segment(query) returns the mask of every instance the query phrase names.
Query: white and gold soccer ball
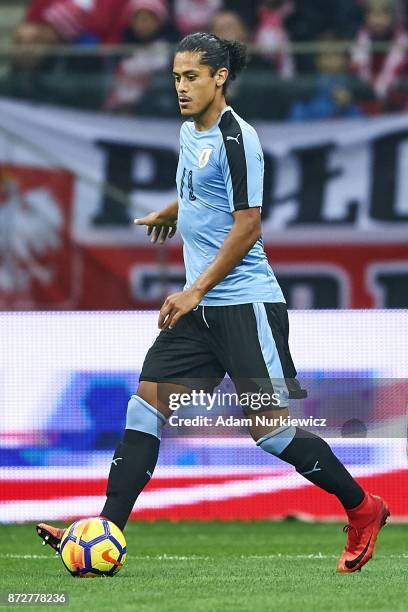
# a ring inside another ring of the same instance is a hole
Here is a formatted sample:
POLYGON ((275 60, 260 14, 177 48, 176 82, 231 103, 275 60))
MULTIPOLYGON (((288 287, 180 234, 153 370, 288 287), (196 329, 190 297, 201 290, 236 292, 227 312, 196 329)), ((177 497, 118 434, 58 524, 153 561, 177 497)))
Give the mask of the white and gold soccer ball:
POLYGON ((100 517, 77 520, 66 530, 60 544, 59 552, 65 568, 75 577, 113 576, 123 567, 126 557, 126 542, 122 531, 113 523, 100 517))

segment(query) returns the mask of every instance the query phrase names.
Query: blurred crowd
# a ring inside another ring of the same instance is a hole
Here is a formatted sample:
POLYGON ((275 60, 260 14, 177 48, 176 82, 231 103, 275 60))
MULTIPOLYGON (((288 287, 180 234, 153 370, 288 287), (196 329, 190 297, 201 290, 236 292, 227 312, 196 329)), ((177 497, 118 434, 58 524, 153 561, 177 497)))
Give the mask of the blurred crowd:
POLYGON ((133 45, 132 52, 117 54, 110 91, 103 104, 105 110, 131 112, 149 89, 154 74, 169 72, 173 46, 183 35, 203 29, 226 39, 235 39, 248 43, 251 50, 249 65, 253 70, 257 69, 264 80, 269 76, 292 83, 304 75, 314 74, 314 87, 307 95, 294 100, 289 106, 287 118, 294 121, 365 115, 408 109, 407 86, 400 86, 407 74, 408 64, 407 26, 408 0, 85 0, 30 0, 24 20, 15 32, 15 44, 20 47, 29 45, 31 52, 18 54, 14 70, 47 70, 47 54, 53 45, 66 44, 87 48, 98 45, 103 49, 116 44, 133 45), (315 53, 293 53, 293 43, 316 42, 315 53), (359 90, 371 92, 359 98, 356 94, 359 90), (37 46, 42 52, 32 53, 33 46, 37 46))

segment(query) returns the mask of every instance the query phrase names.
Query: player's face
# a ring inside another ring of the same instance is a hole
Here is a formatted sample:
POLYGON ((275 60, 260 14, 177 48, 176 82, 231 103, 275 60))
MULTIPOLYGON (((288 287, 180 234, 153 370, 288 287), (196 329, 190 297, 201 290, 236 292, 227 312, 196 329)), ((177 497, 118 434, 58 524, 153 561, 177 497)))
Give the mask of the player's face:
POLYGON ((208 108, 216 98, 217 92, 221 91, 226 78, 222 69, 213 74, 210 66, 200 63, 200 53, 194 52, 184 52, 176 54, 173 67, 173 74, 175 81, 175 85, 178 97, 180 110, 183 116, 197 116, 201 114, 208 108))

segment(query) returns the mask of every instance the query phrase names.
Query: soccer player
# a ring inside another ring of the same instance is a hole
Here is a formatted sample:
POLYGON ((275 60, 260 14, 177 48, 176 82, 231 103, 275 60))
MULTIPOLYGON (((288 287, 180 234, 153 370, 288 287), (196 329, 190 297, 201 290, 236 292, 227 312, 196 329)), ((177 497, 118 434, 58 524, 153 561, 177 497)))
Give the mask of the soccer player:
MULTIPOLYGON (((177 172, 178 201, 135 222, 146 227, 152 241, 162 243, 175 234, 177 225, 183 240, 187 283, 183 291, 170 295, 161 307, 158 323, 161 331, 145 358, 137 391, 129 400, 124 437, 114 454, 107 485, 107 499, 100 515, 124 528, 138 496, 150 479, 157 461, 162 430, 170 413, 169 394, 195 388, 212 391, 227 371, 239 392, 269 391, 279 395, 279 405, 268 405, 262 413, 269 419, 288 416, 288 398, 305 396, 297 380, 288 345, 289 324, 285 299, 264 252, 261 234, 261 214, 264 164, 262 150, 256 131, 229 107, 224 96, 229 83, 246 65, 246 50, 243 44, 224 40, 208 33, 197 33, 186 37, 179 43, 174 60, 173 72, 181 115, 193 118, 182 125, 180 137, 180 154, 177 172)), ((294 426, 273 427, 256 425, 254 411, 247 411, 252 423, 250 433, 259 448, 294 466, 306 479, 339 499, 348 517, 347 543, 336 568, 340 572, 353 572, 360 569, 372 556, 377 536, 389 515, 388 507, 382 499, 364 491, 320 437, 294 426)), ((57 549, 64 530, 39 523, 37 530, 42 539, 57 549)))

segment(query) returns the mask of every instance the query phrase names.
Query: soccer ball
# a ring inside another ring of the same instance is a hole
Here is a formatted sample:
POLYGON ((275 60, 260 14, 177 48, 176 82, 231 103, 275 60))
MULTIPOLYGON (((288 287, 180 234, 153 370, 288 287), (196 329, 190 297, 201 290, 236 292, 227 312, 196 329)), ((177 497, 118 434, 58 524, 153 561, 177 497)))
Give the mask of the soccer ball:
POLYGON ((59 550, 61 558, 65 567, 73 577, 78 577, 112 576, 118 572, 125 562, 126 556, 126 542, 122 531, 113 523, 105 519, 97 517, 79 520, 73 523, 65 532, 61 541, 59 550))

